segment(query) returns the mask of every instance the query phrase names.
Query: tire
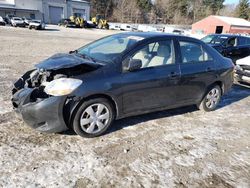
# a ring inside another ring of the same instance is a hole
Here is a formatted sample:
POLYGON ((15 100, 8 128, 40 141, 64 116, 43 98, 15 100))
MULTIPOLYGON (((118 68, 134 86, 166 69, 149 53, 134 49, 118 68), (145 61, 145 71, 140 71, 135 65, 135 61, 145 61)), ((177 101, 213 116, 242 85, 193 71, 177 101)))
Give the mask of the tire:
POLYGON ((114 120, 114 109, 112 104, 107 99, 103 98, 95 98, 84 102, 77 110, 73 118, 72 126, 75 133, 82 137, 85 137, 90 138, 99 136, 103 134, 110 126, 114 120), (99 112, 99 116, 97 109, 100 107, 101 110, 99 112))
POLYGON ((222 90, 221 90, 220 86, 216 85, 214 85, 209 88, 200 104, 198 106, 199 109, 207 112, 214 111, 217 107, 221 99, 222 94, 222 90))

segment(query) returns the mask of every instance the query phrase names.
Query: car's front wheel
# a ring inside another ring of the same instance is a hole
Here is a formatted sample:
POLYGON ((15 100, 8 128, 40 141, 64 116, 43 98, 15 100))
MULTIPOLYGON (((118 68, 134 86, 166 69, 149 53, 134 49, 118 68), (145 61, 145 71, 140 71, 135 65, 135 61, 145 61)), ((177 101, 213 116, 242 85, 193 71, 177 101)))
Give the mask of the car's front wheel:
POLYGON ((207 111, 207 112, 212 111, 216 109, 221 99, 222 92, 220 87, 217 85, 215 85, 210 88, 201 102, 198 107, 199 107, 200 110, 207 111))
POLYGON ((79 135, 83 137, 94 137, 99 136, 105 132, 109 127, 112 123, 114 119, 114 110, 112 104, 107 99, 103 98, 96 98, 84 102, 78 109, 73 119, 73 130, 79 135))

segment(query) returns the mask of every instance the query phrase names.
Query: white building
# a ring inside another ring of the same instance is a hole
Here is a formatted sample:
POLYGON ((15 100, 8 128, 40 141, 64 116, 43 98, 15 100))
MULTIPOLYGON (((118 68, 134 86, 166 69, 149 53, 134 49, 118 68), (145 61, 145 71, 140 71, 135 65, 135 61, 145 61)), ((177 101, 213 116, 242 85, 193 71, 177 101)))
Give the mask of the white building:
POLYGON ((88 21, 90 18, 90 2, 87 0, 0 0, 0 16, 4 17, 8 14, 13 14, 19 17, 25 17, 35 19, 40 19, 44 21, 46 23, 56 24, 58 23, 60 19, 69 17, 75 13, 81 14, 83 18, 87 19, 88 21))

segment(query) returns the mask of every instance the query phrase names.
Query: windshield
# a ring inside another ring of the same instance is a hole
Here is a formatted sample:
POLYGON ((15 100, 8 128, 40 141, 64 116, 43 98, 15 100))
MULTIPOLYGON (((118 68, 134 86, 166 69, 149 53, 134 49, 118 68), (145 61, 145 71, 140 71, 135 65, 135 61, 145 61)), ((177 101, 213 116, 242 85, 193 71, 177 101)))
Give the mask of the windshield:
POLYGON ((20 18, 12 18, 15 20, 20 21, 22 19, 20 18))
POLYGON ((227 36, 213 35, 209 35, 207 36, 202 39, 201 40, 206 43, 209 44, 224 44, 224 43, 228 38, 227 36))
POLYGON ((111 62, 123 52, 133 45, 144 38, 136 36, 120 35, 112 35, 114 36, 109 36, 96 41, 85 46, 77 50, 77 54, 79 54, 87 57, 93 60, 107 63, 111 62))

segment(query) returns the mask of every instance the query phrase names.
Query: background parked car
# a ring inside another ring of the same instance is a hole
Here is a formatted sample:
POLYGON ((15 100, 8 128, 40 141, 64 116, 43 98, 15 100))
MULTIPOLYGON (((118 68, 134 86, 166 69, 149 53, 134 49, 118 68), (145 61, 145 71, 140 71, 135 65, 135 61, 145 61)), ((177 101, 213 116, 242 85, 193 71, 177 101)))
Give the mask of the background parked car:
POLYGON ((3 18, 0 16, 0 25, 1 25, 5 26, 6 24, 3 18))
POLYGON ((137 30, 141 32, 159 32, 156 30, 158 29, 154 27, 149 25, 144 25, 140 24, 140 26, 139 24, 137 30))
POLYGON ((29 24, 32 19, 30 18, 22 17, 24 18, 22 18, 26 26, 29 26, 29 24))
POLYGON ((76 27, 76 26, 75 22, 74 22, 69 19, 61 19, 58 24, 59 26, 70 27, 76 27))
POLYGON ((240 59, 236 61, 235 74, 235 83, 238 84, 246 86, 250 88, 250 56, 249 56, 247 57, 246 57, 242 59, 240 59))
POLYGON ((5 22, 10 25, 11 25, 11 19, 16 16, 12 14, 7 14, 5 18, 5 22))
POLYGON ((85 21, 85 23, 84 27, 87 28, 96 28, 96 25, 91 21, 85 21))
POLYGON ((241 59, 250 55, 250 37, 241 36, 237 35, 221 34, 215 34, 213 35, 209 35, 201 39, 204 42, 208 44, 214 48, 218 51, 224 56, 232 59, 235 64, 238 59, 241 59))
POLYGON ((11 20, 11 25, 14 27, 25 27, 25 24, 23 20, 19 17, 12 17, 11 20))
POLYGON ((126 24, 121 24, 120 26, 120 30, 125 31, 133 31, 132 25, 126 24))
POLYGON ((175 34, 179 35, 183 35, 184 33, 184 31, 183 30, 175 29, 174 29, 172 33, 175 34))
POLYGON ((40 20, 31 20, 29 24, 29 29, 44 30, 45 28, 45 23, 44 23, 40 20))
POLYGON ((120 26, 117 24, 110 23, 109 25, 109 29, 112 30, 120 30, 120 26))

